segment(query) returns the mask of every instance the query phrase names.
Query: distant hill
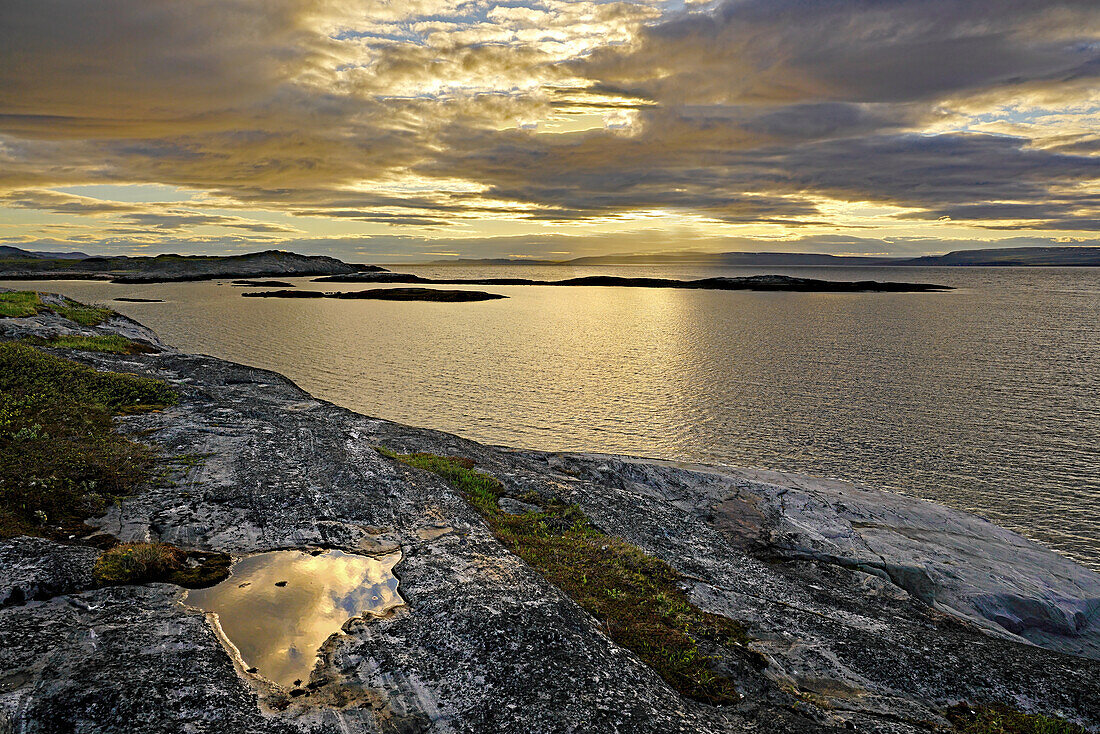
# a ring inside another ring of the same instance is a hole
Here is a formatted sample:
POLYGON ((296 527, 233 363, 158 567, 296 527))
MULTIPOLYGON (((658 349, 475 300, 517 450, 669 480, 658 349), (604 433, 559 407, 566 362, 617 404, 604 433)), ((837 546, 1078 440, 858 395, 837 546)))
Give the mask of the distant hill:
POLYGON ((31 251, 24 250, 16 247, 0 245, 0 258, 20 258, 43 259, 69 259, 76 260, 85 259, 89 257, 86 253, 80 252, 65 252, 61 253, 55 252, 31 251))
POLYGON ((1100 266, 1100 247, 1069 247, 1029 247, 956 251, 944 255, 920 257, 894 263, 900 265, 965 266, 1100 266))
POLYGON ((681 264, 697 263, 718 265, 755 267, 762 266, 784 266, 788 267, 809 266, 841 266, 890 264, 896 262, 896 258, 861 256, 842 256, 813 253, 737 252, 716 253, 680 252, 648 255, 617 255, 582 257, 567 261, 572 265, 625 264, 641 264, 658 263, 681 264))
POLYGON ((332 257, 303 255, 275 250, 228 256, 192 256, 169 254, 147 257, 112 256, 108 257, 86 257, 82 259, 12 257, 0 255, 0 279, 102 279, 125 283, 182 281, 227 278, 326 275, 355 272, 357 268, 332 257))
POLYGON ((850 256, 813 253, 751 252, 706 253, 702 252, 676 252, 630 255, 587 256, 564 261, 532 260, 513 258, 441 260, 431 264, 492 265, 504 264, 527 265, 557 264, 591 266, 598 265, 691 264, 753 267, 876 266, 1100 266, 1100 247, 1066 246, 1062 247, 1029 247, 963 250, 941 255, 934 255, 911 258, 876 256, 850 256))

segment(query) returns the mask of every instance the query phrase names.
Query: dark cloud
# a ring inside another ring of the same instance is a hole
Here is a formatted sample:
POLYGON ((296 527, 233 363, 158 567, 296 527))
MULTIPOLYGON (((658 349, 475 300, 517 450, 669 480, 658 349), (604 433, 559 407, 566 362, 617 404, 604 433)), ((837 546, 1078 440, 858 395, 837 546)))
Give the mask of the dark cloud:
POLYGON ((219 226, 265 234, 274 233, 288 233, 296 231, 291 228, 279 225, 252 221, 237 217, 184 211, 147 211, 123 215, 120 220, 148 229, 165 230, 179 230, 202 226, 219 226))
POLYGON ((0 204, 8 207, 39 210, 65 214, 93 214, 116 213, 134 211, 134 206, 129 204, 76 196, 48 190, 20 190, 0 194, 0 204))
POLYGON ((202 211, 98 201, 48 190, 66 184, 156 182, 207 192, 221 211, 269 209, 311 217, 403 227, 473 226, 479 218, 523 218, 537 223, 629 219, 640 213, 684 213, 720 224, 795 227, 844 225, 830 216, 827 201, 866 202, 903 207, 897 221, 930 228, 940 219, 997 229, 1093 230, 1100 217, 1095 191, 1100 163, 1095 132, 1027 127, 1026 101, 1069 110, 1100 84, 1100 2, 1082 0, 729 0, 660 19, 653 4, 547 2, 482 10, 454 2, 365 3, 354 7, 335 0, 37 0, 0 0, 0 191, 0 205, 98 217, 125 234, 135 228, 181 235, 196 227, 223 226, 262 236, 291 232, 287 227, 202 211), (517 126, 563 110, 621 115, 606 128, 561 135, 534 134, 517 126), (1014 135, 966 133, 973 112, 1010 104, 1014 135), (611 38, 601 49, 566 53, 572 34, 611 38))
POLYGON ((726 0, 710 13, 687 13, 676 19, 648 27, 629 49, 604 48, 575 66, 596 82, 670 104, 757 104, 827 102, 898 102, 935 99, 973 90, 1031 84, 1056 84, 1100 75, 1100 50, 1094 45, 1100 24, 1100 6, 1090 0, 781 0, 726 0))
POLYGON ((217 126, 231 112, 268 98, 273 88, 288 81, 291 74, 319 58, 324 49, 323 37, 307 28, 306 18, 314 3, 297 0, 189 0, 185 3, 168 0, 35 0, 29 3, 12 0, 0 3, 0 108, 4 113, 5 128, 30 137, 66 135, 117 137, 170 130, 176 127, 217 126))

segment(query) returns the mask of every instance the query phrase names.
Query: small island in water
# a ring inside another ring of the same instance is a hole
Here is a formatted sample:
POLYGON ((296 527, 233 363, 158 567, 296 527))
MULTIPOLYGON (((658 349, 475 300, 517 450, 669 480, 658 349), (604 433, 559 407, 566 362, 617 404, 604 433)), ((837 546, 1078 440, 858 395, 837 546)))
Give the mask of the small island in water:
POLYGON ((327 292, 296 290, 285 290, 250 292, 241 293, 246 297, 305 299, 318 299, 322 298, 403 301, 470 302, 503 299, 507 297, 502 295, 478 291, 433 289, 425 288, 379 288, 361 291, 347 292, 327 292))
POLYGON ((597 275, 558 280, 541 280, 525 278, 434 278, 397 272, 358 272, 315 278, 316 282, 366 283, 404 283, 481 285, 590 286, 734 291, 739 290, 829 293, 923 292, 934 292, 955 290, 951 286, 921 283, 865 281, 837 281, 777 275, 763 275, 740 277, 717 277, 689 280, 679 280, 662 278, 597 275))

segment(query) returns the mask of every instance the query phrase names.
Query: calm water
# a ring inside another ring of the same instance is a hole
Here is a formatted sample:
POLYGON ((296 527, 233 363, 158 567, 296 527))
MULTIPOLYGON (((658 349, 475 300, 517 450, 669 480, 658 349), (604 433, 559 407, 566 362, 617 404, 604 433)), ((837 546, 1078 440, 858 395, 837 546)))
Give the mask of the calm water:
MULTIPOLYGON (((77 299, 106 302, 117 296, 165 298, 164 304, 110 303, 117 309, 149 325, 175 346, 279 371, 318 396, 371 415, 445 430, 485 442, 552 450, 587 450, 780 469, 844 478, 896 490, 979 513, 1100 569, 1100 269, 858 268, 752 269, 669 267, 440 267, 406 268, 419 273, 554 278, 600 273, 686 277, 774 272, 823 278, 924 281, 959 286, 956 292, 927 294, 793 294, 610 288, 481 287, 510 296, 507 300, 454 304, 240 298, 241 289, 213 282, 138 286, 68 281, 10 285, 65 292, 77 299)), ((313 284, 298 278, 299 288, 356 290, 357 284, 313 284)))
POLYGON ((288 689, 308 683, 320 646, 351 618, 368 614, 381 614, 404 603, 397 591, 398 581, 391 571, 400 558, 400 552, 376 558, 330 550, 317 555, 296 551, 277 551, 253 555, 235 562, 229 578, 213 587, 188 591, 183 600, 187 605, 216 613, 221 631, 237 650, 244 666, 288 689))

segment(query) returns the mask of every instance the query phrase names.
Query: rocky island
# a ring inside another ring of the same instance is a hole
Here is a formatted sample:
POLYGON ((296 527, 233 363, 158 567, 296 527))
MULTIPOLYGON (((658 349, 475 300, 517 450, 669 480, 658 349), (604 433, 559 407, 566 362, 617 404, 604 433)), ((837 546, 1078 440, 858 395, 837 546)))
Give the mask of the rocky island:
POLYGON ((431 278, 408 273, 392 272, 381 266, 349 263, 328 256, 309 256, 276 250, 229 256, 189 256, 169 254, 146 257, 115 256, 105 257, 71 253, 49 258, 49 253, 31 253, 8 247, 0 256, 0 280, 65 279, 93 279, 124 283, 153 283, 236 278, 231 284, 240 287, 294 287, 290 282, 255 280, 275 276, 319 276, 317 282, 400 284, 595 286, 729 290, 852 293, 885 292, 934 292, 954 290, 949 286, 925 283, 863 281, 836 281, 777 275, 763 275, 743 277, 717 277, 689 280, 598 275, 556 280, 541 280, 526 278, 431 278))
POLYGON ((286 298, 324 298, 405 301, 464 302, 470 302, 503 299, 507 296, 479 291, 434 289, 428 288, 377 288, 360 291, 344 292, 331 292, 284 290, 248 292, 241 294, 247 297, 286 298))
POLYGON ((525 278, 432 278, 411 274, 385 271, 345 273, 317 278, 317 282, 445 284, 480 285, 601 286, 711 290, 736 290, 834 293, 897 292, 934 292, 955 290, 950 286, 920 283, 867 281, 836 281, 777 275, 763 275, 740 277, 715 277, 691 280, 680 280, 660 278, 611 276, 603 275, 578 277, 560 280, 541 280, 525 278))
POLYGON ((488 446, 443 433, 364 416, 312 397, 279 374, 173 349, 132 319, 53 294, 0 293, 4 472, 0 517, 0 732, 381 732, 1082 732, 1100 728, 1100 576, 1024 538, 964 512, 842 481, 771 472, 591 454, 562 454, 488 446), (290 603, 316 563, 350 558, 378 561, 368 575, 380 602, 349 605, 316 650, 301 650, 308 675, 273 672, 194 588, 263 592, 270 615, 289 614, 286 627, 310 622, 311 610, 290 603), (97 430, 90 457, 107 445, 135 474, 104 473, 98 484, 70 473, 86 457, 53 466, 72 482, 57 486, 25 457, 53 461, 97 430), (94 421, 59 428, 50 411, 71 411, 75 400, 94 421), (288 553, 299 570, 259 564, 273 553, 288 553), (38 391, 45 375, 58 393, 38 391))
POLYGON ((225 278, 251 278, 265 276, 307 276, 352 273, 358 269, 333 257, 304 255, 276 250, 272 250, 241 255, 217 256, 163 254, 151 257, 127 256, 43 257, 46 253, 22 253, 15 248, 7 248, 8 252, 0 253, 0 280, 57 279, 81 279, 108 280, 119 283, 149 283, 206 280, 225 278))

